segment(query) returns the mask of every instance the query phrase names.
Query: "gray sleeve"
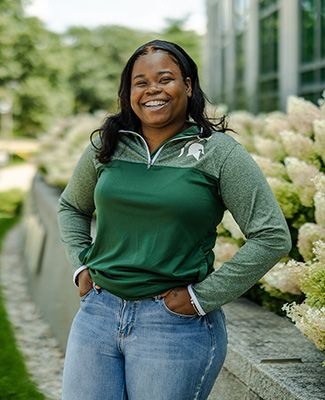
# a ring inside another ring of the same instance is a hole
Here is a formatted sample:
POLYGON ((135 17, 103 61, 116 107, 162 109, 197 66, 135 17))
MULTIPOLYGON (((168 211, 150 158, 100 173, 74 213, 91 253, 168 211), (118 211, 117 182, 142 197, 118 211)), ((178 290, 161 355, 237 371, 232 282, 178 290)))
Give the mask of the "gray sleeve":
POLYGON ((89 247, 92 241, 90 233, 91 224, 93 213, 95 209, 94 200, 94 191, 97 179, 94 148, 90 144, 84 152, 78 162, 73 172, 71 179, 59 199, 58 216, 58 221, 61 239, 66 251, 68 258, 72 265, 74 270, 80 267, 79 255, 81 251, 89 247))
POLYGON ((193 285, 193 289, 201 306, 206 313, 225 304, 240 296, 257 282, 279 259, 288 254, 291 248, 291 239, 286 221, 274 195, 260 169, 250 155, 239 143, 232 150, 221 167, 220 174, 220 193, 226 208, 230 211, 246 237, 247 241, 229 261, 223 263, 221 267, 206 277, 203 281, 193 285))

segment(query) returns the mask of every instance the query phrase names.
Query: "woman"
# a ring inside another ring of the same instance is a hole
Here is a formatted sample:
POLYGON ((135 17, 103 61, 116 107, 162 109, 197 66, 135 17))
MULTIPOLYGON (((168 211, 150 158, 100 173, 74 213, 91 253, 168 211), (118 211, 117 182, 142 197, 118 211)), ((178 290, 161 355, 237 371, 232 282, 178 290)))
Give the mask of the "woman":
POLYGON ((120 112, 108 118, 82 156, 60 200, 59 219, 62 239, 75 270, 74 279, 79 287, 81 305, 72 325, 67 348, 63 384, 63 400, 127 399, 134 400, 206 400, 225 359, 227 342, 225 322, 221 306, 244 293, 290 250, 290 237, 284 217, 261 171, 241 145, 225 133, 224 119, 217 125, 212 124, 204 115, 205 100, 200 87, 195 63, 182 48, 170 42, 155 40, 136 49, 122 72, 119 92, 120 112), (230 210, 247 238, 246 243, 230 261, 226 262, 217 270, 213 269, 216 229, 226 209, 230 210), (90 235, 90 224, 95 208, 97 217, 97 235, 93 243, 90 235))

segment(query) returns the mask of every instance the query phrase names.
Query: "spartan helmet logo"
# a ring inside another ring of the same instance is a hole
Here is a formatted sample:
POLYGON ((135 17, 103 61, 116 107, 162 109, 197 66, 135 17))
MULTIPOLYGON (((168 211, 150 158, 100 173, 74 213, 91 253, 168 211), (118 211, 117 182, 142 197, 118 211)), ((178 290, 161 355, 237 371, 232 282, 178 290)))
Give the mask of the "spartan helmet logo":
POLYGON ((187 148, 187 155, 185 156, 193 156, 197 161, 203 155, 204 155, 204 145, 196 141, 193 141, 188 143, 182 148, 178 157, 181 157, 184 153, 187 148))
POLYGON ((202 144, 200 143, 194 143, 189 146, 188 151, 187 157, 192 155, 196 160, 200 160, 199 159, 204 153, 204 148, 202 144))

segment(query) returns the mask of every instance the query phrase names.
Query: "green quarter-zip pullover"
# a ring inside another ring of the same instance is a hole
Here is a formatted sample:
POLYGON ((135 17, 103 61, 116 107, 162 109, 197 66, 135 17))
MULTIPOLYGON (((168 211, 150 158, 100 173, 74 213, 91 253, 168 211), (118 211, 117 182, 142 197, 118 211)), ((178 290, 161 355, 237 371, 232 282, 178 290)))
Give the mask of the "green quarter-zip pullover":
POLYGON ((244 148, 227 134, 215 132, 208 138, 200 138, 200 128, 195 125, 164 142, 155 152, 151 153, 143 137, 138 132, 120 131, 120 140, 111 161, 107 164, 98 163, 93 145, 87 147, 77 165, 70 180, 59 201, 59 222, 62 239, 73 267, 87 266, 94 282, 114 294, 128 300, 154 296, 172 287, 193 284, 193 290, 203 310, 208 312, 241 295, 259 279, 283 256, 289 252, 291 243, 286 221, 272 192, 259 168, 244 148), (216 238, 216 227, 220 222, 226 209, 230 211, 241 228, 247 240, 245 244, 230 261, 226 262, 217 270, 213 270, 214 256, 213 249, 216 238), (90 237, 90 224, 94 210, 96 210, 96 236, 94 240, 90 237))

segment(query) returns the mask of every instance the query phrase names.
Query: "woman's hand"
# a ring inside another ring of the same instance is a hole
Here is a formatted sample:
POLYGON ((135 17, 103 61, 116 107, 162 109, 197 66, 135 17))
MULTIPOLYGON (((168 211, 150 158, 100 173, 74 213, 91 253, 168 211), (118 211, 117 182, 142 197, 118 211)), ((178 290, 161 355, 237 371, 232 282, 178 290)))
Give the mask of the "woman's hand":
POLYGON ((84 295, 90 291, 93 287, 93 282, 90 276, 88 269, 85 269, 79 273, 78 276, 78 281, 79 293, 80 297, 84 295))
POLYGON ((164 299, 166 305, 170 310, 180 314, 191 315, 197 315, 196 311, 193 307, 190 301, 190 296, 186 287, 176 287, 160 294, 164 299))

